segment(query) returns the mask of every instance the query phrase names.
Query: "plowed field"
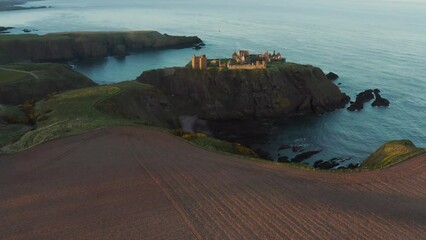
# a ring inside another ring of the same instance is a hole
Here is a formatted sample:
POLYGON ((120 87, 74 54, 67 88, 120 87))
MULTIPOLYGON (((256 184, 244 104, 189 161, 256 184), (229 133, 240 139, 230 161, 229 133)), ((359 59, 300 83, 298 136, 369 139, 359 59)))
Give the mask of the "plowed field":
POLYGON ((334 173, 305 171, 264 162, 256 162, 206 151, 167 134, 149 128, 116 127, 53 141, 20 153, 0 157, 0 239, 386 239, 426 239, 426 155, 420 156, 383 170, 354 173, 334 173))

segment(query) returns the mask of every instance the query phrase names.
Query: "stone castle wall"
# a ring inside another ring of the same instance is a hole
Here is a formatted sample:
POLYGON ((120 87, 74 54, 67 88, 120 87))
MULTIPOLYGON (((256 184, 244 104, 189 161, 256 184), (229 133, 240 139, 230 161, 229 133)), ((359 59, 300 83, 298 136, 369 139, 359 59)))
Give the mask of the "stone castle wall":
POLYGON ((256 62, 256 64, 249 64, 237 65, 233 65, 229 64, 227 67, 232 70, 241 69, 251 70, 256 69, 266 69, 267 67, 266 62, 261 62, 263 63, 256 62))

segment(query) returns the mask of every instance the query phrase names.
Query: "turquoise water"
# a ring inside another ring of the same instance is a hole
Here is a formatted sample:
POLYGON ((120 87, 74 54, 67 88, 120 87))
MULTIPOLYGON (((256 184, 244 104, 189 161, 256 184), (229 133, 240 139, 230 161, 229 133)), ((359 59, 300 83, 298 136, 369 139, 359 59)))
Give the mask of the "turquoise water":
POLYGON ((220 0, 207 2, 191 0, 155 1, 139 1, 58 0, 52 1, 33 2, 27 5, 48 5, 54 8, 0 13, 0 25, 17 27, 16 32, 23 28, 36 28, 41 33, 64 31, 99 30, 142 30, 151 29, 170 34, 183 35, 198 35, 208 46, 198 52, 191 49, 150 52, 134 54, 124 59, 109 58, 98 61, 75 62, 76 69, 100 83, 109 83, 136 78, 143 71, 149 69, 185 65, 193 54, 205 53, 209 57, 227 57, 236 49, 246 49, 256 52, 275 49, 282 52, 289 61, 312 64, 321 67, 325 72, 334 71, 342 77, 335 83, 342 83, 341 89, 352 97, 358 92, 371 88, 382 89, 382 96, 391 100, 391 107, 383 109, 372 108, 368 103, 363 111, 354 113, 342 110, 321 116, 310 116, 282 122, 269 130, 269 141, 259 146, 277 157, 279 147, 284 144, 300 143, 321 148, 322 152, 315 156, 310 161, 348 156, 355 162, 362 160, 383 143, 392 139, 410 138, 417 145, 426 146, 426 3, 422 1, 384 1, 374 0, 366 1, 306 0, 297 1, 275 0, 262 2, 249 0, 224 1, 220 0))

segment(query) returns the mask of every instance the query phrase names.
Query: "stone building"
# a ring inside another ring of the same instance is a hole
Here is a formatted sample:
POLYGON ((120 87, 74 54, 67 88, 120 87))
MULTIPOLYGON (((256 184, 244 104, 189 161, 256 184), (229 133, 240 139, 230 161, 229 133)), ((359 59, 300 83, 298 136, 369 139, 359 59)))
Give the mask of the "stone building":
POLYGON ((202 70, 207 69, 207 60, 206 55, 196 56, 194 55, 192 58, 192 68, 194 69, 198 69, 202 70))
POLYGON ((232 70, 233 69, 244 69, 248 70, 259 69, 265 69, 267 68, 267 64, 266 61, 257 61, 253 63, 239 64, 232 64, 230 60, 227 65, 227 68, 232 70))

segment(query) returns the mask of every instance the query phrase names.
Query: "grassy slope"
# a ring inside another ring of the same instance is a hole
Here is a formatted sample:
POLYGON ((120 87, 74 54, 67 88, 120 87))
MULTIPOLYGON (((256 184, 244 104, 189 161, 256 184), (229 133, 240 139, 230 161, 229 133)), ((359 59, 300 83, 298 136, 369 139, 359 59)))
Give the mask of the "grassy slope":
MULTIPOLYGON (((165 128, 169 123, 145 107, 151 104, 150 99, 157 98, 161 98, 161 95, 155 87, 134 81, 130 81, 112 85, 98 86, 64 92, 53 96, 47 99, 40 101, 36 104, 35 111, 40 115, 38 119, 37 124, 32 131, 29 126, 21 125, 26 128, 19 131, 15 128, 10 128, 9 132, 11 136, 9 140, 20 136, 25 133, 19 140, 2 148, 0 152, 11 153, 23 150, 44 142, 58 138, 83 133, 95 129, 103 127, 122 125, 147 125, 165 128), (138 98, 143 95, 147 98, 138 98), (130 117, 129 113, 135 113, 130 117), (128 103, 126 106, 121 103, 128 103), (12 137, 12 133, 17 134, 12 137)), ((208 137, 185 139, 192 143, 214 151, 240 155, 253 158, 257 156, 254 152, 238 144, 223 141, 208 137)), ((8 112, 11 113, 19 114, 17 107, 8 107, 8 112)), ((7 107, 3 107, 4 113, 7 107)))
POLYGON ((426 153, 426 148, 417 148, 411 141, 407 140, 398 140, 396 141, 391 141, 386 143, 377 150, 361 164, 362 168, 372 169, 376 169, 390 166, 411 158, 426 153))
POLYGON ((0 103, 0 148, 8 143, 16 141, 24 134, 28 131, 32 129, 32 126, 27 125, 23 124, 6 124, 2 119, 3 116, 13 116, 17 119, 23 120, 22 121, 22 122, 26 121, 26 118, 23 112, 16 106, 2 105, 0 103))
POLYGON ((47 63, 32 64, 25 63, 0 65, 0 92, 0 103, 13 104, 17 104, 31 100, 38 100, 46 97, 50 94, 54 92, 85 87, 97 85, 93 81, 81 74, 73 70, 68 66, 63 64, 47 63))
POLYGON ((111 117, 96 110, 95 106, 98 102, 119 92, 121 88, 114 86, 98 86, 94 87, 69 91, 41 101, 36 104, 35 110, 40 116, 35 129, 26 133, 16 142, 3 148, 3 152, 16 152, 50 140, 66 136, 82 133, 96 128, 121 124, 129 124, 129 121, 111 117))
MULTIPOLYGON (((32 77, 25 73, 16 72, 5 70, 0 69, 0 86, 8 84, 12 84, 20 81, 23 80, 28 77, 28 78, 32 78, 32 77)), ((3 66, 0 65, 0 67, 2 67, 8 68, 8 67, 3 65, 3 66)))
POLYGON ((98 110, 114 117, 135 120, 144 125, 168 128, 175 128, 180 126, 178 121, 172 110, 167 98, 156 88, 153 86, 133 81, 129 81, 113 85, 123 90, 111 97, 99 103, 96 108, 98 110))

